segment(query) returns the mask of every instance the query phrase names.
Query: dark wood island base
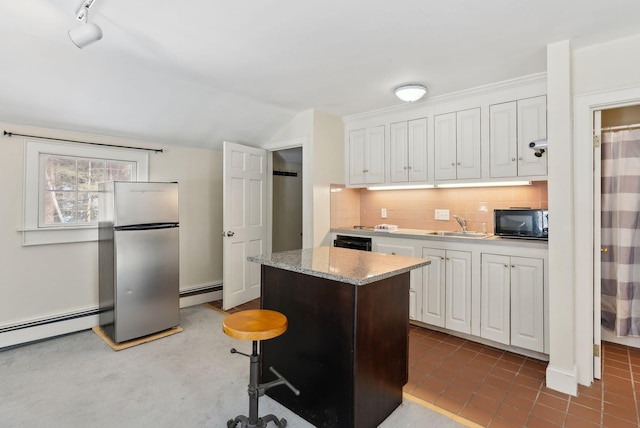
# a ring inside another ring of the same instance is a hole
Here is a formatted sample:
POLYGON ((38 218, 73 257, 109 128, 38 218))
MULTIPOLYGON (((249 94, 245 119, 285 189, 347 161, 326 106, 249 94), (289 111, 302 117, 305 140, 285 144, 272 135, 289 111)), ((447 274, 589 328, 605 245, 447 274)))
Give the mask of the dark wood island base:
POLYGON ((288 331, 278 338, 262 343, 262 383, 276 379, 268 369, 272 365, 302 393, 295 397, 287 388, 275 388, 268 391, 268 395, 317 427, 377 427, 402 401, 402 389, 408 380, 409 272, 360 286, 279 269, 262 265, 262 308, 280 311, 287 316, 289 323, 288 331))

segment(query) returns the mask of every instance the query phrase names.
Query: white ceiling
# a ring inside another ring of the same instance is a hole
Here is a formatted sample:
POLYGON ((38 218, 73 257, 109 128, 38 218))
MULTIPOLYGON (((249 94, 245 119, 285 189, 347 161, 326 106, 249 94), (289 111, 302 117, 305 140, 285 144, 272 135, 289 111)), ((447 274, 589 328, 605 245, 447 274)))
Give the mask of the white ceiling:
POLYGON ((569 39, 575 48, 640 33, 640 0, 396 0, 335 0, 313 1, 289 0, 188 0, 140 0, 132 1, 96 0, 89 18, 103 29, 105 38, 81 50, 68 39, 67 31, 80 25, 74 15, 82 0, 0 0, 0 121, 119 136, 219 150, 223 139, 260 146, 282 128, 297 112, 315 108, 341 117, 400 104, 391 91, 395 86, 413 81, 428 85, 430 97, 490 83, 546 71, 546 44, 569 39))

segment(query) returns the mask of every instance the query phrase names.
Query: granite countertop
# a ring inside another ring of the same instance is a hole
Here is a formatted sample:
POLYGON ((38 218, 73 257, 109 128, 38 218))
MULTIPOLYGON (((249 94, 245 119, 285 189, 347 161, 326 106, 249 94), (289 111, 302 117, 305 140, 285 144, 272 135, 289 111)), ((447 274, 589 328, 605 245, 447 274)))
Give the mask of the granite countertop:
POLYGON ((319 247, 309 249, 295 250, 247 257, 249 261, 277 268, 355 285, 364 285, 407 272, 414 269, 430 264, 430 260, 428 259, 385 254, 334 247, 319 247))
POLYGON ((415 229, 400 228, 392 231, 376 231, 372 228, 356 229, 352 227, 333 227, 330 232, 349 235, 375 237, 390 237, 416 239, 425 240, 444 241, 500 245, 513 245, 540 248, 548 248, 548 240, 516 238, 505 238, 494 235, 490 233, 483 237, 445 236, 439 236, 437 233, 442 231, 415 229))

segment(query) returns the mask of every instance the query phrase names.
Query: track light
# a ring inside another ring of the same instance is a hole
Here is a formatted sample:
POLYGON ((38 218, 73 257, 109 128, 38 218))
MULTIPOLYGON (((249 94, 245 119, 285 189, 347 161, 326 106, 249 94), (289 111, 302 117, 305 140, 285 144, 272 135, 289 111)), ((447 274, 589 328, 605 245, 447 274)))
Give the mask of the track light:
POLYGON ((418 100, 422 98, 426 92, 427 88, 423 85, 419 84, 410 84, 401 86, 395 89, 395 95, 401 100, 405 102, 413 102, 418 100))
POLYGON ((69 31, 69 36, 73 43, 79 48, 83 48, 92 43, 101 39, 103 35, 101 28, 96 24, 88 22, 88 16, 89 8, 94 4, 95 0, 84 0, 83 4, 79 8, 76 13, 76 18, 79 20, 85 22, 79 27, 69 31))

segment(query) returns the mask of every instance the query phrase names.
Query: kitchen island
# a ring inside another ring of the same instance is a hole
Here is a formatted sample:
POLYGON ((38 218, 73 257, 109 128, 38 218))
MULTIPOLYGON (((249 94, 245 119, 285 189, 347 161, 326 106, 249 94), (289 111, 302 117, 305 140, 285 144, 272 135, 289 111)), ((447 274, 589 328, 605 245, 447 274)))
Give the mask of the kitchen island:
POLYGON ((296 397, 288 388, 272 388, 266 394, 318 427, 377 427, 402 401, 402 388, 408 380, 408 361, 409 295, 410 271, 431 263, 428 259, 415 258, 330 247, 321 247, 248 257, 249 261, 261 263, 261 308, 281 311, 288 319, 288 331, 279 337, 261 342, 261 382, 268 382, 276 378, 268 369, 271 365, 302 392, 296 397))

